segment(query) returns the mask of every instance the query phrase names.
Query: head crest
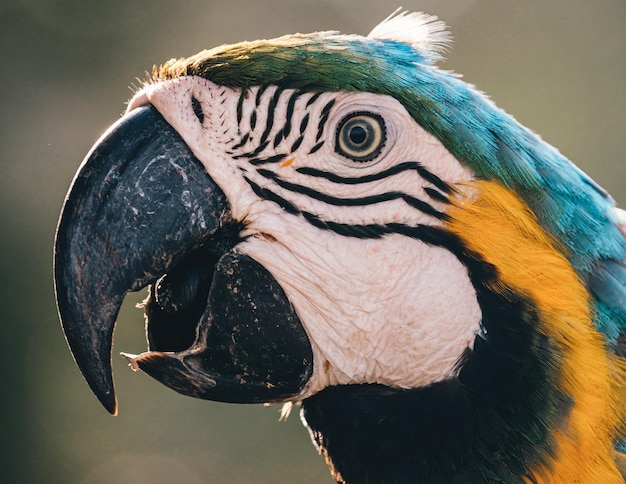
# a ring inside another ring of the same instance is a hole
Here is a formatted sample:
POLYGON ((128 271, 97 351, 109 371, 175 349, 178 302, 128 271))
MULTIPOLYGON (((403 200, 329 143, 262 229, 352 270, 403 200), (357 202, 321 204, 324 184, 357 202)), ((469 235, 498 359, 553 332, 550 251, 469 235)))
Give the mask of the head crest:
POLYGON ((379 39, 395 41, 409 44, 427 58, 434 60, 439 60, 452 41, 452 36, 447 30, 446 24, 435 16, 428 15, 424 13, 402 11, 400 7, 374 28, 367 37, 373 39, 379 39))

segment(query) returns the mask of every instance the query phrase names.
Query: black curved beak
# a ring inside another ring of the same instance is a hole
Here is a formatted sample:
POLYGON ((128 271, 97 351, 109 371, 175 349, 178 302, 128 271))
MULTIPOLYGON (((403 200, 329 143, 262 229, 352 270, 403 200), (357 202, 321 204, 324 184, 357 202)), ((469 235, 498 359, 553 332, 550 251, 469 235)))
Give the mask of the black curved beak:
POLYGON ((268 271, 255 261, 232 248, 239 242, 237 224, 232 221, 226 197, 177 133, 151 105, 135 109, 114 124, 90 152, 79 169, 66 198, 57 229, 54 264, 56 297, 61 323, 72 354, 93 392, 111 414, 118 412, 111 367, 112 336, 118 312, 126 293, 151 285, 150 296, 146 306, 149 352, 137 357, 127 356, 134 368, 141 368, 163 383, 184 394, 220 401, 255 402, 285 399, 300 392, 311 374, 312 354, 308 339, 287 297, 268 271))

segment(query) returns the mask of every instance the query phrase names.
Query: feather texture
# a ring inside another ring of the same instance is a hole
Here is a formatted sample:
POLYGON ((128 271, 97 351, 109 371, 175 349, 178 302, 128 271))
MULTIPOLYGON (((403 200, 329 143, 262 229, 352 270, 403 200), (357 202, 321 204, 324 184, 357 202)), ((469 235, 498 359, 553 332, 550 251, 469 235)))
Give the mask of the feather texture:
POLYGON ((452 38, 444 22, 440 21, 436 17, 419 12, 407 12, 399 8, 371 31, 367 37, 373 39, 389 40, 409 44, 427 58, 434 60, 440 59, 442 55, 452 42, 452 38))

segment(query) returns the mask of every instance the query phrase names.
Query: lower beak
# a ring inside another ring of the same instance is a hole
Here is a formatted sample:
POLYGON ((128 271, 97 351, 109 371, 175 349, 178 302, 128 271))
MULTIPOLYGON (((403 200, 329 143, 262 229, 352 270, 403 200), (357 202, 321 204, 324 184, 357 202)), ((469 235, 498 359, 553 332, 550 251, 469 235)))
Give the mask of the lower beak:
POLYGON ((56 234, 55 257, 55 288, 60 319, 72 354, 93 392, 110 413, 118 412, 111 367, 112 338, 117 315, 125 294, 152 284, 146 311, 150 352, 130 358, 132 364, 181 393, 215 400, 249 402, 283 400, 300 392, 313 371, 311 346, 294 310, 276 280, 258 262, 236 251, 239 225, 232 221, 226 197, 177 133, 152 106, 142 106, 130 112, 109 129, 84 160, 74 180, 64 204, 56 234))

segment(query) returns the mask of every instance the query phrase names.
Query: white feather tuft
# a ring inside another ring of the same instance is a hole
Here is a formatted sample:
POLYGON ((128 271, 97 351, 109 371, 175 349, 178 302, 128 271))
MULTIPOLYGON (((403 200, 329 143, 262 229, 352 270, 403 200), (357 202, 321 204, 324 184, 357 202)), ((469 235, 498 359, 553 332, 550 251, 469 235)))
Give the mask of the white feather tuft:
POLYGON ((436 17, 420 12, 413 12, 403 11, 400 7, 379 24, 368 34, 367 38, 392 40, 409 44, 427 56, 435 59, 439 59, 452 42, 452 36, 448 31, 445 23, 436 17))
POLYGON ((289 401, 284 403, 283 404, 280 411, 279 421, 286 421, 290 414, 292 410, 293 406, 293 402, 289 401))

